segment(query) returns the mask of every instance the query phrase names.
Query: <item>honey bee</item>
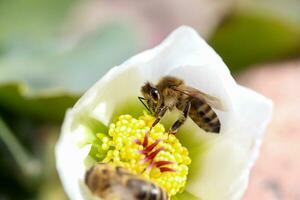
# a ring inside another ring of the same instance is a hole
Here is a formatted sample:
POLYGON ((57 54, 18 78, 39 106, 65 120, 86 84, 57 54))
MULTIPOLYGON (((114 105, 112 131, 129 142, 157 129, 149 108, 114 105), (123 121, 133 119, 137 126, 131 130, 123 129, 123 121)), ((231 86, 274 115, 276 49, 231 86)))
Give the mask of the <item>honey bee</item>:
POLYGON ((101 198, 105 200, 167 200, 169 199, 167 194, 164 190, 153 183, 144 179, 137 175, 131 173, 125 169, 121 167, 113 167, 108 164, 104 163, 100 163, 100 164, 93 166, 86 172, 85 177, 85 182, 88 187, 94 195, 101 198))
POLYGON ((223 107, 219 99, 204 93, 196 89, 189 86, 185 85, 184 81, 175 77, 165 76, 155 85, 149 82, 145 83, 141 88, 141 92, 143 96, 138 98, 144 105, 156 118, 151 127, 150 130, 159 122, 166 112, 168 110, 172 111, 175 107, 182 112, 182 116, 173 124, 169 130, 169 134, 176 134, 179 128, 183 125, 186 120, 188 116, 201 128, 208 132, 219 133, 221 124, 219 119, 212 107, 217 108, 215 109, 223 110, 223 107), (142 101, 146 100, 146 104, 142 101))

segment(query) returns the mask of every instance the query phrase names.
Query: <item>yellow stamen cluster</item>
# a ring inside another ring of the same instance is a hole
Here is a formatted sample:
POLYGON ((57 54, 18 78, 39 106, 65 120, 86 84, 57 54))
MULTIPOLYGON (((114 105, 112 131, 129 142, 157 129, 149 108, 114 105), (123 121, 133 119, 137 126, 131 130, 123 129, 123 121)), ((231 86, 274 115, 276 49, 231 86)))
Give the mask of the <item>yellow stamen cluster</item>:
MULTIPOLYGON (((116 123, 110 124, 108 134, 107 136, 103 137, 103 133, 98 135, 101 136, 101 145, 97 144, 102 152, 106 152, 106 156, 101 162, 111 163, 117 166, 121 166, 154 182, 166 190, 170 196, 174 195, 182 190, 186 182, 188 171, 188 166, 191 161, 188 155, 188 150, 180 144, 179 140, 173 135, 169 135, 165 131, 163 124, 158 124, 147 134, 154 119, 152 116, 146 114, 138 119, 136 119, 129 115, 121 115, 116 123)), ((95 155, 103 155, 103 153, 97 153, 96 151, 95 155)))

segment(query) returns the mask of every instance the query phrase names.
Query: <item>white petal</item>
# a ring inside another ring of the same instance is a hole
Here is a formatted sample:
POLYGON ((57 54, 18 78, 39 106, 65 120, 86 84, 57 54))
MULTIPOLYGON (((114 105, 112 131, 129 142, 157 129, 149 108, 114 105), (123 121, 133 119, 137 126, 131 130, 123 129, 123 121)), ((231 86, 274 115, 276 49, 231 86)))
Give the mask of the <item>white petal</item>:
POLYGON ((80 182, 82 182, 84 178, 85 168, 83 160, 85 159, 89 151, 88 146, 81 148, 78 147, 78 140, 70 134, 65 134, 70 132, 71 127, 72 111, 68 111, 62 129, 63 134, 61 136, 56 146, 56 157, 57 169, 61 179, 64 187, 68 194, 71 199, 82 199, 82 196, 80 186, 80 182))
POLYGON ((86 149, 78 147, 77 134, 82 128, 81 119, 87 117, 97 119, 107 126, 110 121, 115 108, 129 99, 137 98, 140 94, 140 87, 146 81, 156 82, 165 75, 172 75, 184 79, 187 84, 220 99, 226 108, 225 112, 216 110, 221 122, 221 131, 220 135, 206 134, 189 119, 184 128, 189 128, 189 136, 179 136, 183 144, 192 150, 193 156, 191 174, 194 175, 188 179, 187 191, 203 199, 238 199, 243 193, 247 184, 250 168, 257 155, 262 135, 271 114, 271 105, 269 101, 259 95, 236 84, 222 60, 192 28, 182 27, 176 30, 160 45, 133 57, 121 65, 112 69, 83 96, 66 116, 61 136, 56 148, 57 168, 67 193, 71 199, 84 199, 82 189, 85 166, 83 161, 87 153, 86 149), (207 150, 200 154, 200 149, 204 143, 207 150), (255 110, 261 110, 259 115, 255 110), (199 164, 200 169, 194 168, 199 164))
POLYGON ((241 146, 248 147, 251 151, 251 158, 249 163, 249 167, 252 167, 258 155, 259 148, 262 141, 263 135, 265 131, 266 127, 270 121, 272 116, 272 109, 273 105, 272 101, 257 93, 247 88, 238 85, 236 92, 236 101, 235 101, 238 123, 240 127, 240 131, 236 130, 231 130, 236 134, 234 138, 241 146))

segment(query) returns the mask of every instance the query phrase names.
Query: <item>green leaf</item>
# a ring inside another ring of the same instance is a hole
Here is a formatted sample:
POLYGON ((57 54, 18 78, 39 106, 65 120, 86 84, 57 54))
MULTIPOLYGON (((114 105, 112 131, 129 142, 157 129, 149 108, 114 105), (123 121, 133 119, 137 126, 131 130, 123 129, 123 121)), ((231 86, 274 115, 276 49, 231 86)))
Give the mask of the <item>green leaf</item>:
POLYGON ((0 105, 5 106, 5 110, 32 117, 44 119, 58 120, 62 119, 66 108, 71 107, 79 96, 83 92, 99 79, 112 67, 119 64, 136 51, 137 43, 136 38, 130 28, 119 24, 114 24, 103 27, 94 33, 83 38, 71 48, 63 51, 57 47, 49 48, 48 53, 43 52, 38 55, 33 55, 25 51, 20 55, 0 57, 1 72, 0 77, 0 105))
POLYGON ((75 0, 12 0, 0 0, 0 25, 1 29, 0 34, 0 49, 5 50, 9 50, 12 48, 20 47, 25 44, 30 44, 31 42, 36 44, 40 44, 46 38, 57 32, 58 27, 61 26, 61 22, 70 9, 72 4, 74 4, 75 0))
POLYGON ((279 17, 275 17, 266 13, 245 9, 237 12, 231 16, 225 21, 211 38, 210 42, 212 46, 220 55, 230 68, 234 71, 239 71, 250 65, 262 62, 271 61, 286 58, 294 55, 298 53, 300 48, 300 30, 298 25, 279 17))
POLYGON ((0 79, 0 83, 4 83, 17 81, 21 81, 30 88, 29 92, 32 94, 52 90, 61 90, 80 93, 84 91, 112 67, 119 64, 137 51, 137 41, 134 32, 128 27, 121 24, 112 24, 99 28, 97 31, 82 38, 72 46, 64 45, 59 45, 60 40, 54 41, 55 46, 48 46, 47 51, 43 51, 33 54, 27 49, 15 55, 0 57, 1 72, 0 79))
POLYGON ((32 157, 23 147, 19 142, 18 140, 6 125, 0 115, 0 139, 5 145, 11 155, 14 159, 23 176, 27 178, 35 178, 40 175, 41 169, 41 163, 37 160, 33 158, 32 157))
POLYGON ((0 87, 0 106, 3 110, 12 112, 18 115, 32 118, 37 119, 42 119, 47 120, 45 119, 56 121, 60 121, 63 119, 65 111, 68 107, 70 107, 76 102, 77 98, 76 96, 62 93, 60 94, 52 94, 36 96, 30 96, 26 93, 26 89, 19 84, 2 84, 0 87))
POLYGON ((69 30, 65 18, 70 15, 71 9, 76 6, 77 0, 16 0, 12 1, 8 0, 2 0, 0 3, 0 80, 0 108, 13 113, 38 119, 62 121, 65 109, 73 105, 80 95, 85 91, 112 67, 121 63, 137 51, 138 42, 135 32, 132 28, 122 24, 108 24, 100 27, 94 31, 81 36, 72 42, 67 36, 62 36, 62 30, 69 30))

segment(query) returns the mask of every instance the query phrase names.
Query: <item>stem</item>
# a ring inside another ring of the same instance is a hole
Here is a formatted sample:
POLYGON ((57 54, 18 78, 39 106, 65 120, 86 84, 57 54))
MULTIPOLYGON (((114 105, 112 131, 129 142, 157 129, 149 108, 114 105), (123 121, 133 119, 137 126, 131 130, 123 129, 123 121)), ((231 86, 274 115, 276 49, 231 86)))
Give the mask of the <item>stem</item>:
POLYGON ((7 148, 16 162, 18 166, 26 177, 36 177, 40 174, 41 170, 41 164, 37 159, 33 158, 19 142, 12 132, 7 126, 3 120, 0 115, 0 138, 7 147, 7 148))

